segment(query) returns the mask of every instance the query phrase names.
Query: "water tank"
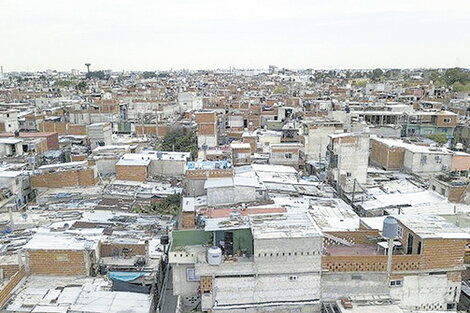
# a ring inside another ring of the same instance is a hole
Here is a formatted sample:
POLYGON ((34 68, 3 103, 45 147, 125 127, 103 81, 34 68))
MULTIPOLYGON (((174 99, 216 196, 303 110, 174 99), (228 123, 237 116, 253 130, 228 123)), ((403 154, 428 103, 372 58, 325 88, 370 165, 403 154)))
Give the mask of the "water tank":
POLYGON ((398 222, 397 221, 394 217, 388 216, 387 216, 384 221, 383 226, 383 237, 390 239, 393 239, 397 237, 398 226, 398 222))
POLYGON ((218 265, 222 263, 222 252, 221 248, 214 246, 210 248, 209 247, 207 254, 207 260, 210 265, 218 265))
POLYGON ((163 245, 168 245, 169 243, 169 236, 167 235, 163 235, 162 237, 161 235, 160 242, 163 245))

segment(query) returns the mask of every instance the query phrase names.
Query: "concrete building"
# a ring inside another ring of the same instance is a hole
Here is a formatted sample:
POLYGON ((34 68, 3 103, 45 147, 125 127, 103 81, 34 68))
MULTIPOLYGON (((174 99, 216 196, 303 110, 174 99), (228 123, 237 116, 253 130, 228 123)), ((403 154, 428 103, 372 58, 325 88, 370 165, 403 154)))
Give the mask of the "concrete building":
POLYGON ((275 165, 281 165, 292 166, 298 169, 304 165, 304 161, 303 154, 301 150, 303 146, 299 143, 281 143, 277 144, 271 144, 270 147, 269 163, 275 165))
POLYGON ((424 136, 436 134, 445 134, 450 139, 452 139, 454 131, 457 125, 457 114, 449 111, 417 111, 405 115, 403 125, 403 131, 402 135, 410 137, 413 136, 424 136))
POLYGON ((231 160, 220 160, 218 161, 196 161, 188 162, 187 165, 184 182, 186 194, 193 197, 198 196, 205 195, 206 193, 204 186, 207 179, 214 178, 229 177, 233 177, 234 174, 233 169, 233 165, 231 160))
POLYGON ((465 177, 453 177, 449 175, 438 175, 430 178, 429 188, 434 191, 447 198, 450 202, 457 203, 470 203, 470 180, 465 177))
POLYGON ((93 149, 99 146, 104 146, 112 144, 112 128, 110 123, 95 123, 87 126, 87 134, 90 143, 91 149, 93 149))
POLYGON ((231 143, 230 146, 232 150, 232 158, 233 164, 234 166, 247 165, 251 164, 251 157, 252 153, 251 146, 249 143, 231 143))
POLYGON ((265 187, 256 176, 245 177, 239 176, 233 176, 235 177, 213 178, 207 179, 204 185, 207 195, 207 205, 209 206, 228 205, 248 202, 263 201, 268 199, 267 191, 265 187))
POLYGON ((19 131, 19 123, 17 113, 17 111, 13 110, 7 110, 5 111, 0 111, 0 132, 13 133, 19 131))
POLYGON ((448 171, 451 169, 452 161, 452 153, 446 149, 442 148, 413 145, 408 145, 404 155, 403 166, 404 171, 416 174, 423 174, 438 173, 444 171, 448 171))
POLYGON ((59 142, 58 133, 54 132, 21 132, 16 134, 12 133, 0 133, 0 138, 9 138, 13 137, 26 140, 38 139, 39 138, 45 139, 45 150, 43 151, 50 150, 58 150, 60 149, 59 142))
POLYGON ((321 293, 321 258, 322 236, 315 224, 304 214, 284 214, 251 215, 247 217, 233 215, 228 218, 218 218, 207 220, 205 229, 199 236, 199 240, 184 242, 179 238, 185 235, 184 231, 177 235, 169 254, 169 260, 177 269, 182 267, 187 271, 174 271, 174 284, 183 286, 174 289, 175 293, 188 294, 196 291, 198 284, 201 291, 201 302, 202 310, 211 310, 217 312, 283 312, 290 310, 302 310, 302 312, 319 312, 321 293), (219 242, 223 242, 223 255, 220 264, 209 263, 205 256, 206 252, 203 243, 219 246, 219 242), (187 283, 188 272, 197 279, 187 283))
POLYGON ((381 246, 379 231, 375 236, 380 242, 374 241, 373 229, 365 229, 354 232, 344 233, 329 233, 329 235, 349 241, 349 244, 329 243, 326 248, 327 253, 322 260, 323 267, 322 284, 322 299, 325 301, 361 295, 363 299, 382 296, 397 302, 401 309, 430 311, 435 310, 455 310, 459 298, 464 249, 465 243, 469 235, 442 218, 427 216, 399 216, 398 221, 398 233, 392 258, 392 268, 390 278, 387 278, 387 256, 377 251, 377 245, 381 246))
POLYGON ((327 119, 317 119, 319 120, 307 121, 303 121, 303 130, 302 139, 304 146, 304 152, 306 159, 318 161, 325 160, 326 155, 327 147, 330 141, 328 135, 338 133, 344 132, 343 123, 335 120, 327 119))
POLYGON ((178 94, 178 99, 177 99, 180 112, 193 111, 201 110, 203 107, 203 98, 198 96, 195 92, 181 92, 179 93, 178 94))
POLYGON ((118 179, 125 180, 145 181, 149 177, 159 176, 160 177, 183 177, 185 173, 187 161, 190 159, 190 152, 177 152, 159 151, 147 150, 140 153, 128 153, 122 156, 116 164, 116 174, 118 179))
POLYGON ((328 146, 328 155, 327 159, 329 164, 328 169, 328 177, 344 190, 349 192, 353 190, 355 182, 361 185, 365 185, 367 180, 367 173, 369 153, 369 134, 365 133, 345 133, 343 134, 329 135, 330 139, 330 143, 328 146))

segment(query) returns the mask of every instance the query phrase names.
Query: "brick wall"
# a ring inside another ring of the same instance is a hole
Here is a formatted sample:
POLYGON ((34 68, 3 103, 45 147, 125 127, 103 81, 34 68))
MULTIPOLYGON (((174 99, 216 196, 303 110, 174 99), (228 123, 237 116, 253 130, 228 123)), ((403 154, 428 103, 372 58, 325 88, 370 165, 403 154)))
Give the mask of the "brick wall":
POLYGON ((232 177, 233 175, 233 169, 215 169, 213 170, 187 170, 186 173, 186 178, 189 179, 202 179, 211 178, 228 177, 232 177))
POLYGON ((195 227, 195 212, 182 212, 182 228, 185 229, 194 229, 195 227))
POLYGON ((86 126, 84 125, 72 124, 64 122, 59 122, 45 121, 41 123, 40 123, 38 127, 41 132, 56 132, 60 135, 86 135, 86 126))
POLYGON ((421 255, 421 269, 449 268, 460 267, 464 265, 464 257, 467 240, 433 239, 428 239, 424 241, 423 252, 421 255))
POLYGON ((94 169, 90 168, 85 169, 65 171, 50 173, 43 173, 36 175, 31 178, 32 186, 35 188, 39 187, 54 188, 66 187, 83 186, 91 186, 96 184, 97 180, 94 169))
POLYGON ((380 234, 378 230, 368 229, 370 230, 359 229, 361 230, 351 231, 344 231, 330 232, 326 232, 326 233, 331 235, 345 240, 353 244, 368 244, 371 242, 371 238, 376 237, 380 237, 380 234))
POLYGON ((88 275, 88 270, 86 262, 87 252, 82 250, 77 251, 75 250, 28 250, 27 255, 29 263, 29 269, 31 274, 57 275, 62 276, 88 275))
POLYGON ((119 180, 144 181, 147 179, 148 175, 148 170, 147 166, 127 166, 119 165, 121 166, 116 166, 116 178, 119 180))
POLYGON ((195 115, 195 117, 196 123, 200 124, 201 123, 215 123, 216 121, 216 113, 214 112, 197 112, 195 115))
MULTIPOLYGON (((387 256, 383 255, 369 255, 367 256, 323 256, 322 261, 322 269, 332 272, 384 272, 387 268, 387 256)), ((392 259, 392 271, 411 271, 419 269, 419 261, 420 257, 417 255, 394 255, 392 259)))
POLYGON ((11 277, 18 272, 19 268, 18 264, 0 264, 0 269, 4 270, 3 271, 3 277, 5 278, 9 278, 11 277))
POLYGON ((437 117, 436 126, 441 127, 456 127, 457 125, 457 116, 453 115, 445 115, 439 114, 437 117), (444 122, 445 120, 449 122, 444 122))
POLYGON ((136 124, 135 127, 136 132, 138 135, 142 135, 145 134, 151 136, 157 136, 158 134, 158 126, 156 125, 148 125, 136 124))
MULTIPOLYGON (((82 155, 71 155, 71 160, 72 162, 81 161, 85 161, 83 160, 87 159, 88 155, 84 155, 86 154, 82 155)), ((89 163, 88 163, 89 165, 91 164, 89 163)))
POLYGON ((15 273, 11 278, 8 283, 4 286, 0 292, 0 308, 2 308, 8 300, 12 294, 12 292, 22 280, 25 276, 25 270, 23 266, 22 268, 15 273))
POLYGON ((371 161, 382 167, 387 170, 399 170, 403 165, 405 150, 404 148, 396 147, 390 147, 378 141, 371 139, 371 161))
POLYGON ((198 131, 197 131, 199 135, 212 135, 216 133, 216 124, 199 124, 198 127, 198 131))
POLYGON ((129 256, 133 256, 140 255, 144 256, 146 253, 146 248, 144 243, 140 244, 127 244, 107 243, 100 243, 100 257, 111 257, 115 255, 115 251, 117 251, 119 256, 124 256, 123 249, 125 248, 129 249, 129 250, 126 255, 129 256))
POLYGON ((449 188, 448 199, 450 202, 459 203, 463 203, 465 202, 466 192, 467 186, 450 186, 449 188))
POLYGON ((84 125, 71 124, 67 124, 68 128, 68 134, 73 135, 87 135, 87 133, 86 126, 84 125))

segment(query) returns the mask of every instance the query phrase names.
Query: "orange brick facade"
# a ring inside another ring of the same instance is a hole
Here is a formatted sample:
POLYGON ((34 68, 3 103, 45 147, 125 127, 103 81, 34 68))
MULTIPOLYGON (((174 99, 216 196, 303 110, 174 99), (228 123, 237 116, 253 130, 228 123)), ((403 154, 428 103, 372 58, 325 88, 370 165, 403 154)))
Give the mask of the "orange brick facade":
POLYGON ((148 175, 148 170, 147 166, 130 166, 118 165, 120 166, 116 166, 116 178, 119 180, 144 181, 147 179, 148 175))
POLYGON ((36 175, 31 178, 32 186, 35 188, 39 187, 54 188, 66 187, 85 186, 91 186, 97 184, 97 178, 94 169, 89 168, 87 169, 74 170, 48 173, 44 173, 36 175))
POLYGON ((58 275, 63 276, 88 275, 90 265, 88 260, 87 262, 88 255, 88 251, 78 250, 28 250, 27 254, 28 256, 29 268, 30 274, 58 275))

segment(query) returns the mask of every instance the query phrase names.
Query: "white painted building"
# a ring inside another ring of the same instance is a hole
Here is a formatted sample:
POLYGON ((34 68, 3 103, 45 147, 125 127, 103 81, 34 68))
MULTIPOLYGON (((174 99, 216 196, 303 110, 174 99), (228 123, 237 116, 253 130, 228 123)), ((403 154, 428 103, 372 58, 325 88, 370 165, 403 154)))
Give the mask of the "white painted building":
POLYGON ((367 173, 369 153, 369 133, 344 133, 342 134, 329 135, 330 139, 330 143, 328 146, 328 158, 329 166, 328 175, 330 180, 334 181, 341 186, 345 190, 352 191, 354 180, 361 185, 365 185, 367 181, 367 173))

